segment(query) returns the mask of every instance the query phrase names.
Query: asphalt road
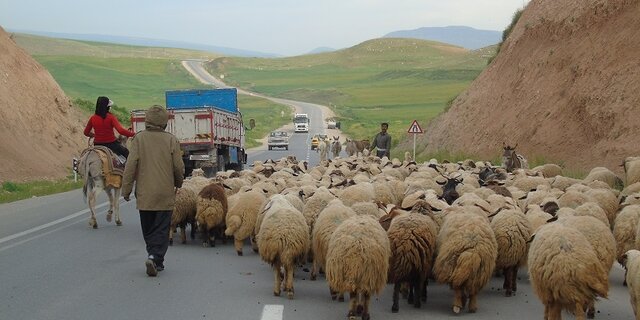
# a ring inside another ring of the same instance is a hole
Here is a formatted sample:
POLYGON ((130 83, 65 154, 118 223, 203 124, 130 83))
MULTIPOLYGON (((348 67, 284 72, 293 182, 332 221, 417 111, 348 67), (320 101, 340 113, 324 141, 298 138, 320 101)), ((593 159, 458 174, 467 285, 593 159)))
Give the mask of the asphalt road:
MULTIPOLYGON (((297 269, 295 276, 295 298, 276 297, 272 295, 273 275, 271 270, 246 244, 244 257, 237 257, 231 242, 204 249, 198 241, 190 241, 185 245, 177 243, 167 253, 165 270, 156 278, 147 277, 144 270, 145 251, 134 201, 121 203, 123 226, 119 227, 105 221, 106 206, 100 206, 98 216, 99 230, 88 228, 88 214, 79 189, 71 192, 0 205, 0 319, 259 319, 265 305, 283 305, 285 319, 341 319, 346 315, 348 304, 331 301, 326 282, 322 276, 316 281, 308 281, 308 265, 297 269)), ((398 315, 390 313, 392 286, 387 286, 380 296, 372 299, 371 314, 373 319, 446 319, 462 317, 469 319, 542 319, 543 306, 531 291, 526 270, 520 270, 517 296, 507 298, 502 295, 500 278, 493 278, 479 297, 479 311, 475 314, 453 315, 450 308, 453 292, 443 285, 430 283, 427 303, 419 310, 402 301, 398 315)), ((623 271, 615 265, 610 274, 610 298, 597 303, 599 311, 595 319, 633 319, 627 288, 622 286, 623 271)), ((102 196, 99 203, 107 200, 102 196)))

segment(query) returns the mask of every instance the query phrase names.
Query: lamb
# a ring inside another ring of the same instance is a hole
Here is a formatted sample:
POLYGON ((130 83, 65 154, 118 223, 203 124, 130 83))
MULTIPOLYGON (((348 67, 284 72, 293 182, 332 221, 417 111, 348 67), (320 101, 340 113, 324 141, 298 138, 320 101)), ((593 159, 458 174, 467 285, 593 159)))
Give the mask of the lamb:
POLYGON ((285 275, 285 284, 284 289, 289 299, 293 299, 294 294, 293 281, 293 272, 296 264, 304 262, 306 254, 309 249, 309 228, 302 214, 298 211, 286 200, 284 196, 278 194, 273 196, 270 201, 266 206, 263 220, 257 238, 259 253, 263 261, 267 262, 272 266, 274 273, 274 287, 273 292, 275 296, 279 296, 281 292, 281 281, 280 270, 284 267, 285 275))
POLYGON ((203 242, 202 244, 205 248, 210 246, 215 247, 215 241, 217 235, 222 238, 223 242, 227 240, 221 235, 224 228, 223 224, 228 210, 227 198, 223 186, 219 183, 212 183, 201 190, 197 198, 197 211, 195 217, 203 237, 203 242))
POLYGON ((195 217, 197 210, 197 195, 192 189, 186 188, 181 188, 176 191, 173 214, 171 216, 171 223, 169 233, 169 245, 173 245, 173 234, 175 229, 179 226, 181 230, 181 243, 186 245, 186 225, 191 224, 191 239, 195 239, 196 221, 195 217))
POLYGON ((419 308, 423 299, 427 296, 421 297, 421 293, 426 292, 426 286, 427 278, 431 272, 432 264, 435 253, 437 230, 435 223, 431 218, 425 215, 417 214, 405 214, 394 218, 387 232, 390 244, 391 252, 391 258, 389 264, 388 281, 394 284, 392 312, 399 312, 399 291, 402 282, 409 282, 409 303, 413 303, 415 308, 419 308))
POLYGON ((581 232, 573 228, 565 226, 559 223, 550 223, 541 228, 535 235, 529 250, 528 262, 531 284, 535 293, 545 306, 545 319, 561 319, 561 311, 565 309, 575 314, 577 319, 584 319, 584 307, 592 303, 597 296, 607 298, 608 288, 608 274, 598 259, 595 251, 589 242, 581 232))
POLYGON ((640 309, 640 251, 633 249, 628 251, 622 256, 623 264, 627 271, 625 278, 628 288, 630 296, 630 300, 636 320, 640 320, 640 314, 638 313, 640 309))
POLYGON ((390 253, 390 244, 386 233, 375 219, 367 215, 352 217, 343 222, 334 232, 329 242, 326 264, 326 276, 331 290, 339 292, 350 292, 350 305, 348 315, 352 320, 360 312, 363 320, 370 320, 369 307, 370 298, 372 294, 379 294, 386 285, 388 272, 390 253))
POLYGON ((502 270, 505 277, 503 287, 505 290, 505 296, 510 297, 517 289, 517 274, 520 263, 527 254, 527 243, 531 236, 531 226, 529 221, 520 209, 510 209, 506 210, 502 210, 493 216, 490 224, 495 236, 498 248, 498 253, 496 261, 496 269, 502 270))
MULTIPOLYGON (((497 255, 497 243, 487 218, 479 214, 467 212, 460 212, 447 215, 437 237, 437 252, 433 270, 437 281, 441 283, 448 283, 455 292, 455 296, 453 304, 453 312, 459 314, 469 298, 468 311, 477 312, 477 295, 490 279, 495 267, 497 255)), ((460 210, 468 210, 462 206, 460 210)))
MULTIPOLYGON (((351 208, 347 207, 338 199, 334 199, 319 214, 311 234, 311 247, 313 254, 313 264, 311 274, 311 280, 316 280, 319 269, 325 270, 326 257, 329 241, 333 233, 342 222, 356 214, 351 208)), ((336 300, 337 292, 331 292, 332 299, 336 300)), ((341 302, 345 298, 340 294, 341 302)))
POLYGON ((532 171, 537 172, 541 172, 543 176, 543 177, 548 178, 552 177, 561 176, 563 175, 562 169, 559 165, 555 164, 545 164, 540 166, 539 166, 532 169, 532 171))
POLYGON ((267 201, 265 194, 260 190, 255 190, 239 193, 234 205, 230 207, 226 219, 226 225, 225 236, 234 236, 234 246, 238 256, 243 256, 243 243, 245 239, 253 234, 258 214, 267 201))

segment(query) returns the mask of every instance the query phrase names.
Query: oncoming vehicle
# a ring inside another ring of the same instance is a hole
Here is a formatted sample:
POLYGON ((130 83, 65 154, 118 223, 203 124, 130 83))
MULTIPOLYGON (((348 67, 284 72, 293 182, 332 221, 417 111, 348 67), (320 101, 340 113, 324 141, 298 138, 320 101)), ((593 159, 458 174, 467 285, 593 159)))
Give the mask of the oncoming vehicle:
POLYGON ((318 145, 319 145, 320 141, 324 141, 328 139, 328 136, 325 134, 317 134, 313 136, 311 140, 311 150, 313 150, 317 149, 318 145))
POLYGON ((283 148, 288 151, 289 140, 288 133, 283 131, 274 131, 269 134, 268 141, 268 150, 272 150, 274 148, 283 148))
POLYGON ((296 113, 293 120, 295 132, 308 132, 309 130, 309 118, 307 114, 303 113, 296 113))

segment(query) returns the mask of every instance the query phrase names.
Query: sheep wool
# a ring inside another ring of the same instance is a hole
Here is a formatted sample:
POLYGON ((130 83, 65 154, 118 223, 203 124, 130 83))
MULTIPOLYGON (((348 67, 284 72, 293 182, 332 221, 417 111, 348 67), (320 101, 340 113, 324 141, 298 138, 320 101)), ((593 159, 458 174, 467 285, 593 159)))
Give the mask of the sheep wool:
POLYGON ((261 209, 266 204, 267 199, 264 193, 259 190, 252 190, 247 192, 243 192, 236 194, 237 198, 234 205, 229 209, 226 218, 226 226, 225 235, 234 237, 234 246, 238 255, 242 256, 243 252, 242 250, 244 240, 253 234, 258 215, 261 209))
POLYGON ((194 233, 196 228, 195 222, 195 218, 197 210, 197 195, 192 189, 186 188, 181 188, 176 191, 176 193, 173 212, 171 218, 171 223, 169 233, 169 244, 173 245, 173 231, 179 226, 181 230, 181 243, 186 245, 186 224, 191 224, 191 234, 193 239, 195 235, 194 233))
POLYGON ((490 224, 495 236, 498 247, 498 253, 496 261, 496 269, 502 269, 505 277, 503 288, 505 289, 505 296, 511 296, 517 289, 517 274, 520 263, 527 254, 527 243, 531 236, 531 226, 529 221, 520 209, 512 209, 508 210, 502 210, 493 217, 490 224))
POLYGON ((347 207, 338 199, 334 199, 319 214, 311 234, 311 247, 313 254, 313 265, 311 273, 311 280, 315 280, 318 272, 320 268, 325 269, 326 256, 330 239, 333 233, 338 226, 347 219, 357 214, 351 208, 347 207))
POLYGON ((437 253, 433 269, 437 282, 449 284, 456 294, 453 303, 453 312, 457 314, 465 307, 464 302, 469 301, 468 310, 474 313, 477 309, 477 295, 490 279, 495 267, 497 256, 497 243, 492 229, 487 218, 475 213, 467 213, 461 212, 447 215, 437 237, 437 253))
POLYGON ((584 307, 593 302, 597 296, 607 298, 608 288, 608 274, 600 262, 592 246, 581 232, 573 228, 567 227, 559 223, 551 223, 542 227, 536 234, 530 246, 528 262, 531 284, 534 291, 545 307, 545 319, 561 319, 561 313, 563 309, 575 314, 577 319, 584 319, 584 307))
POLYGON ((625 252, 635 248, 636 229, 640 221, 640 205, 631 205, 623 208, 618 214, 614 223, 613 233, 616 241, 616 258, 619 263, 622 264, 622 258, 625 252))
POLYGON ((220 236, 224 229, 223 226, 228 209, 227 198, 224 189, 220 183, 212 183, 201 190, 197 198, 197 205, 196 220, 202 233, 204 247, 215 246, 216 235, 220 236), (223 230, 217 230, 221 228, 223 230))
POLYGON ((628 288, 630 296, 630 300, 634 314, 636 319, 640 319, 640 251, 633 249, 626 252, 623 259, 625 268, 627 269, 627 272, 625 278, 628 288))
POLYGON ((279 194, 273 196, 267 205, 263 220, 257 238, 259 253, 263 261, 269 263, 273 268, 275 281, 273 291, 274 295, 279 296, 281 292, 280 274, 281 266, 285 271, 285 284, 284 289, 289 299, 292 299, 294 294, 293 285, 293 272, 296 265, 305 261, 306 253, 308 252, 310 243, 309 236, 309 228, 302 214, 291 205, 284 196, 279 194))
POLYGON ((342 223, 334 232, 329 242, 326 264, 326 275, 330 288, 336 292, 352 292, 348 316, 355 316, 357 312, 357 305, 360 304, 364 307, 362 311, 362 318, 369 318, 369 301, 372 294, 379 294, 386 285, 389 265, 390 249, 389 239, 377 220, 367 215, 351 217, 342 223), (357 301, 361 299, 365 301, 357 301))
POLYGON ((414 307, 421 307, 421 297, 428 276, 431 272, 433 259, 435 252, 437 229, 435 222, 429 216, 418 214, 407 214, 401 215, 393 219, 387 232, 390 244, 391 252, 388 281, 395 284, 394 289, 392 311, 395 312, 399 311, 398 295, 401 282, 409 282, 410 289, 410 293, 414 293, 413 298, 414 307))

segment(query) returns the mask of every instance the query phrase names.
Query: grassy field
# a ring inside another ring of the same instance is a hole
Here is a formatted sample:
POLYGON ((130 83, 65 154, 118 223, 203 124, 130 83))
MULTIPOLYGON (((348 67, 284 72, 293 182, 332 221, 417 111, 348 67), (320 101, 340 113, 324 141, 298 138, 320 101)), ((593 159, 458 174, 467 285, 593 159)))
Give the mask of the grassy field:
POLYGON ((229 84, 273 96, 318 103, 330 106, 340 118, 343 131, 354 138, 370 138, 378 131, 380 122, 389 122, 394 146, 406 137, 406 131, 415 118, 423 125, 445 108, 447 102, 463 91, 484 68, 493 49, 470 51, 457 47, 435 42, 409 39, 374 39, 350 48, 334 52, 275 59, 249 58, 219 58, 206 65, 211 74, 223 74, 229 84))
POLYGON ((277 104, 265 99, 243 95, 239 95, 239 99, 238 103, 243 116, 244 125, 247 127, 245 144, 247 149, 259 146, 260 144, 257 140, 261 139, 274 129, 279 127, 291 121, 292 115, 290 109, 283 105, 277 104), (251 118, 255 120, 255 127, 252 129, 249 128, 251 118), (285 116, 281 118, 281 111, 285 111, 285 116))
POLYGON ((0 203, 6 203, 29 198, 35 196, 41 196, 64 192, 80 188, 82 187, 82 179, 78 176, 78 181, 74 182, 73 175, 65 179, 54 181, 37 181, 22 183, 4 182, 0 187, 0 203))

